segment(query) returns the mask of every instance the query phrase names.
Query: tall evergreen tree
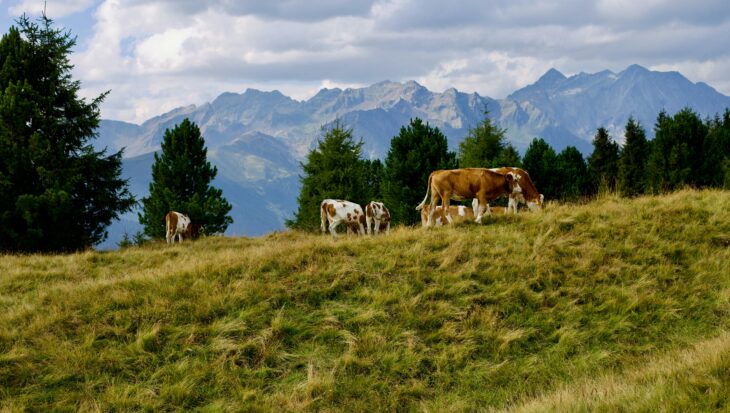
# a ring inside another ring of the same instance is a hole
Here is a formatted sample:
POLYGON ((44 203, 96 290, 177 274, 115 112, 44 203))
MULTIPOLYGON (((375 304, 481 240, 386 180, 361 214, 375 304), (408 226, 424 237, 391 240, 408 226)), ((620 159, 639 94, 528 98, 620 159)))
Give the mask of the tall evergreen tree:
POLYGON ((447 140, 438 128, 432 127, 418 118, 411 120, 409 125, 401 127, 399 135, 394 137, 391 141, 391 145, 385 161, 385 174, 383 180, 383 196, 385 204, 389 209, 394 222, 410 225, 421 221, 419 214, 415 209, 425 195, 429 174, 435 170, 442 169, 450 169, 456 167, 456 157, 454 153, 448 151, 447 140))
POLYGON ((203 225, 203 231, 207 234, 222 233, 233 221, 228 214, 232 207, 222 195, 222 191, 210 185, 217 174, 217 168, 208 163, 205 142, 196 124, 186 118, 172 129, 165 129, 160 154, 155 153, 152 168, 152 181, 149 186, 150 192, 149 196, 142 199, 143 209, 139 216, 139 221, 144 227, 144 233, 151 238, 163 238, 165 233, 165 214, 172 210, 188 215, 192 222, 203 225))
POLYGON ((363 203, 367 203, 371 201, 382 201, 383 197, 382 192, 382 182, 384 174, 384 164, 378 159, 373 160, 365 160, 364 165, 365 171, 364 175, 365 181, 365 187, 364 191, 366 195, 363 203))
POLYGON ((689 108, 685 108, 673 116, 668 116, 663 111, 659 114, 656 126, 655 138, 652 143, 646 171, 648 183, 654 192, 659 192, 676 189, 686 185, 703 185, 700 172, 703 166, 704 142, 707 131, 707 125, 703 123, 697 114, 689 108))
POLYGON ((318 230, 320 226, 320 212, 319 207, 322 200, 327 199, 344 199, 363 205, 369 201, 367 197, 366 184, 367 164, 361 159, 363 141, 356 142, 353 138, 353 130, 344 126, 340 120, 336 120, 331 126, 323 128, 324 136, 318 142, 317 147, 308 154, 306 163, 300 164, 304 174, 301 178, 302 186, 298 200, 298 209, 293 220, 287 221, 287 227, 308 230, 318 230))
POLYGON ((610 138, 606 129, 602 127, 599 127, 593 141, 594 150, 588 159, 588 169, 597 190, 603 187, 610 190, 615 189, 618 171, 619 145, 610 138))
POLYGON ((496 126, 488 116, 489 112, 485 108, 484 117, 480 125, 469 129, 467 136, 459 143, 459 158, 458 163, 460 168, 473 167, 496 167, 502 165, 498 165, 498 158, 505 147, 505 140, 504 136, 507 131, 496 126))
POLYGON ((519 153, 516 149, 512 144, 507 144, 502 150, 497 158, 495 163, 497 167, 505 166, 518 167, 522 167, 522 162, 519 153))
POLYGON ((36 24, 23 15, 0 40, 0 154, 0 251, 74 251, 97 244, 107 237, 106 228, 120 214, 129 210, 135 204, 127 183, 121 177, 122 151, 107 156, 106 150, 96 151, 91 144, 99 124, 99 107, 107 93, 103 94, 88 102, 78 96, 81 83, 72 79, 69 56, 76 40, 70 33, 54 29, 52 21, 43 15, 36 24))
POLYGON ((587 166, 582 154, 574 146, 567 146, 556 158, 556 165, 558 182, 562 183, 557 187, 558 193, 558 198, 565 200, 574 200, 584 195, 589 192, 590 183, 588 179, 587 166))
POLYGON ((558 175, 557 162, 557 157, 554 149, 541 138, 534 138, 527 150, 523 159, 523 167, 530 175, 531 179, 539 192, 545 195, 546 199, 554 199, 560 197, 560 183, 558 175))
POLYGON ((622 193, 628 196, 635 196, 645 193, 645 165, 647 160, 649 147, 643 127, 631 117, 630 117, 625 128, 625 141, 620 153, 619 161, 618 182, 618 186, 622 193))
POLYGON ((714 187, 723 187, 727 188, 730 183, 725 177, 730 175, 730 170, 724 169, 726 165, 730 165, 730 109, 726 109, 722 117, 716 115, 714 119, 708 123, 708 133, 704 144, 703 167, 700 173, 702 179, 701 184, 714 187))

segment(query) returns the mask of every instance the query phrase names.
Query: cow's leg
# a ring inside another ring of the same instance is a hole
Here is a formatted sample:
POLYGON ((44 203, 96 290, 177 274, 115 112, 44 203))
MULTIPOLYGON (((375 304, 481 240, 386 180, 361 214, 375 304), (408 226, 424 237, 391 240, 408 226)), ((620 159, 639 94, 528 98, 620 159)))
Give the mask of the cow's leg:
MULTIPOLYGON (((373 219, 373 217, 369 215, 366 215, 366 222, 365 226, 366 232, 369 236, 371 233, 371 226, 373 219)), ((377 227, 375 229, 377 234, 377 227)), ((376 226, 377 225, 377 221, 374 222, 376 222, 376 226)))
POLYGON ((483 215, 486 210, 486 206, 487 204, 486 199, 482 197, 478 197, 478 212, 476 217, 475 222, 481 224, 481 222, 483 215))
POLYGON ((331 220, 329 226, 329 230, 332 235, 335 239, 337 238, 336 227, 340 224, 341 220, 337 218, 335 218, 331 220))
POLYGON ((380 220, 376 218, 374 218, 374 222, 375 226, 374 227, 374 231, 375 235, 377 235, 379 234, 380 224, 380 220))
POLYGON ((386 227, 386 235, 389 235, 390 223, 390 221, 388 221, 386 227))
POLYGON ((362 222, 360 221, 358 221, 358 225, 360 233, 360 234, 365 235, 366 233, 365 229, 362 222))
POLYGON ((434 212, 436 208, 436 204, 438 200, 439 195, 436 193, 432 191, 431 204, 430 202, 429 209, 429 213, 428 217, 427 226, 429 227, 433 225, 433 218, 434 212))
MULTIPOLYGON (((443 194, 442 201, 442 217, 445 212, 445 217, 448 222, 448 224, 452 224, 453 220, 450 213, 450 199, 451 193, 447 191, 443 194)), ((444 225, 447 223, 443 221, 444 225)))

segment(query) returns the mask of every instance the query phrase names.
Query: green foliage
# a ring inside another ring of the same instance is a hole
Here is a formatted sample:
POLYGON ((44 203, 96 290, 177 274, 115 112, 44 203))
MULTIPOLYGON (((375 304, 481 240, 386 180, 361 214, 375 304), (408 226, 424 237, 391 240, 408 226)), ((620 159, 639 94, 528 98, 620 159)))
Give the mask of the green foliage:
POLYGON ((372 201, 382 201, 383 197, 382 192, 382 184, 384 173, 384 164, 378 159, 373 160, 364 160, 364 175, 365 181, 364 185, 365 187, 364 191, 366 195, 364 198, 363 205, 372 201))
POLYGON ((314 231, 320 228, 320 202, 325 199, 343 199, 363 205, 370 201, 367 197, 378 195, 369 184, 379 181, 383 165, 379 161, 367 162, 361 159, 363 141, 353 141, 353 130, 347 127, 338 119, 327 129, 323 128, 324 137, 318 141, 318 146, 308 154, 306 163, 301 165, 304 174, 301 178, 302 186, 298 200, 298 209, 293 220, 287 221, 287 227, 314 231), (374 175, 370 176, 371 170, 374 175))
POLYGON ((687 185, 700 185, 704 183, 700 173, 703 167, 704 141, 709 127, 702 122, 698 115, 689 108, 685 108, 673 116, 667 116, 665 112, 661 112, 658 116, 655 138, 652 143, 646 171, 648 183, 651 190, 655 192, 660 192, 677 189, 687 185))
POLYGON ((622 194, 629 196, 636 196, 645 193, 645 166, 647 159, 649 147, 643 127, 630 116, 625 129, 625 141, 621 151, 619 159, 618 182, 618 186, 622 194))
POLYGON ((53 28, 51 20, 43 16, 37 25, 23 15, 0 41, 0 160, 0 251, 73 251, 89 247, 106 239, 106 227, 121 214, 131 209, 135 202, 128 190, 127 181, 120 179, 122 151, 107 156, 105 151, 95 151, 90 142, 95 136, 99 121, 99 107, 106 94, 102 94, 88 103, 78 96, 80 82, 72 80, 69 56, 76 40, 68 33, 53 28))
POLYGON ((588 192, 591 184, 587 172, 587 165, 581 153, 574 146, 567 146, 556 158, 556 165, 558 181, 562 184, 558 186, 558 198, 562 200, 576 200, 588 192))
POLYGON ((155 153, 152 168, 152 179, 149 196, 142 199, 143 209, 139 216, 139 221, 144 227, 144 233, 151 238, 163 238, 165 234, 165 215, 172 210, 188 215, 193 223, 201 224, 205 234, 223 233, 232 222, 232 218, 228 214, 232 207, 222 195, 222 191, 210 185, 217 173, 217 168, 213 167, 207 159, 207 151, 204 140, 197 125, 186 118, 172 129, 166 129, 161 147, 161 154, 155 153))
POLYGON ((593 141, 594 150, 588 159, 588 170, 594 183, 593 190, 614 190, 618 175, 619 145, 610 138, 606 129, 602 127, 599 127, 593 141))
POLYGON ((557 156, 553 148, 542 139, 534 138, 527 150, 523 159, 523 167, 530 175, 531 179, 537 190, 541 193, 548 199, 555 199, 560 196, 562 184, 560 180, 557 162, 557 156))
POLYGON ((501 166, 505 165, 499 163, 499 157, 505 147, 505 136, 506 129, 501 129, 492 123, 488 116, 489 112, 485 109, 483 122, 476 127, 470 128, 467 135, 459 144, 459 155, 458 164, 460 168, 475 167, 488 168, 501 166))
POLYGON ((704 145, 703 167, 700 173, 700 182, 704 185, 715 187, 721 187, 730 188, 730 182, 727 165, 730 165, 730 109, 726 109, 722 117, 718 115, 708 123, 708 132, 704 145))
POLYGON ((110 252, 5 256, 0 257, 0 411, 343 411, 498 411, 533 404, 532 412, 726 411, 730 402, 730 317, 727 237, 730 233, 730 192, 685 190, 667 195, 626 199, 606 197, 585 205, 548 205, 542 212, 493 217, 486 225, 459 225, 429 230, 396 227, 388 237, 343 237, 335 243, 330 237, 291 230, 258 238, 209 237, 194 244, 152 245, 110 252), (542 395, 565 405, 542 405, 542 395))
POLYGON ((432 127, 418 118, 411 120, 409 125, 402 127, 398 136, 393 137, 389 151, 385 161, 385 172, 382 190, 384 202, 390 212, 394 222, 410 225, 420 222, 420 214, 414 209, 421 201, 426 193, 428 177, 432 171, 443 169, 451 169, 456 167, 456 155, 448 150, 446 138, 437 127, 432 127))
POLYGON ((522 161, 518 151, 516 149, 512 144, 507 144, 502 150, 496 160, 496 165, 498 166, 522 167, 522 161))

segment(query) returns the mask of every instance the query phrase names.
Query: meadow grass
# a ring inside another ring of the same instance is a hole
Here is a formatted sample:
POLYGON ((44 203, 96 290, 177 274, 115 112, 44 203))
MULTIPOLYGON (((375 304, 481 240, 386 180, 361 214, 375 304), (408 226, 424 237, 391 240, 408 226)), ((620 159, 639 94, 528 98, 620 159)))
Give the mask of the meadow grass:
POLYGON ((543 212, 489 218, 484 225, 467 224, 444 228, 395 228, 388 237, 332 237, 284 231, 259 238, 210 238, 174 246, 156 244, 110 252, 91 251, 68 255, 0 255, 0 408, 4 411, 436 411, 711 411, 730 409, 730 192, 685 190, 668 195, 633 199, 606 196, 585 205, 549 205, 543 212))

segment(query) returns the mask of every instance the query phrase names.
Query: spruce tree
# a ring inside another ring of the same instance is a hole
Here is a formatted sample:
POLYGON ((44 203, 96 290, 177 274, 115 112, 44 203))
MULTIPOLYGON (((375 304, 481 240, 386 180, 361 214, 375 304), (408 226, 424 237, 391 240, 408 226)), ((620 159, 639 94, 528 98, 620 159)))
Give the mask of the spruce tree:
POLYGON ((504 136, 507 130, 497 127, 488 116, 488 110, 485 110, 483 119, 480 125, 474 128, 470 128, 467 135, 459 144, 459 156, 458 163, 460 168, 473 167, 479 167, 486 168, 503 166, 498 164, 498 158, 505 147, 505 140, 504 136))
POLYGON ((106 93, 88 101, 78 96, 81 82, 72 80, 69 56, 76 40, 70 33, 53 28, 52 20, 43 15, 36 24, 23 15, 0 40, 0 167, 0 251, 74 251, 95 245, 107 237, 106 227, 116 218, 135 204, 127 183, 121 177, 122 151, 107 155, 106 150, 96 151, 91 144, 99 124, 99 110, 106 93))
POLYGON ((685 108, 673 116, 668 116, 663 111, 659 114, 656 126, 655 138, 652 143, 646 171, 647 181, 653 192, 660 192, 677 189, 685 185, 702 185, 701 171, 703 167, 704 141, 707 134, 707 125, 703 123, 697 114, 689 108, 685 108))
POLYGON ((410 225, 420 222, 420 213, 414 209, 421 201, 426 193, 428 177, 431 172, 440 169, 451 169, 456 167, 456 154, 448 151, 447 140, 438 128, 432 127, 418 118, 411 120, 408 126, 401 127, 399 135, 392 138, 390 148, 385 161, 385 174, 383 180, 383 196, 385 204, 389 209, 394 222, 410 225))
POLYGON ((629 196, 636 196, 645 193, 645 166, 648 154, 648 145, 644 130, 640 124, 630 117, 625 128, 625 141, 620 153, 619 161, 618 182, 618 187, 623 194, 629 196))
POLYGON ((318 142, 317 147, 308 154, 306 163, 301 164, 303 175, 301 179, 302 186, 298 200, 298 209, 293 220, 287 220, 287 227, 306 230, 320 230, 320 202, 325 199, 342 199, 357 203, 364 207, 365 203, 369 202, 366 184, 367 179, 366 175, 367 171, 366 164, 361 158, 363 141, 353 141, 353 129, 345 127, 340 120, 336 120, 331 126, 323 128, 324 136, 318 142))
POLYGON ((523 168, 528 172, 533 183, 539 192, 545 195, 546 199, 557 199, 560 195, 560 183, 558 175, 557 162, 557 157, 553 148, 542 139, 534 138, 527 150, 523 159, 523 168))
POLYGON ((730 165, 730 109, 726 109, 722 117, 716 115, 714 119, 708 123, 708 133, 704 144, 703 167, 700 174, 703 179, 701 183, 706 186, 727 188, 730 182, 725 178, 730 171, 725 169, 726 165, 730 165))
POLYGON ((149 196, 142 199, 143 209, 139 216, 139 221, 144 227, 144 233, 151 238, 163 238, 165 233, 165 214, 173 210, 188 215, 193 223, 203 225, 202 231, 206 234, 223 233, 233 221, 228 214, 232 207, 222 195, 222 191, 210 185, 217 174, 217 169, 208 162, 205 142, 196 124, 185 118, 182 122, 171 129, 165 129, 160 153, 155 153, 152 168, 152 181, 149 186, 150 192, 149 196))
POLYGON ((519 153, 512 144, 507 144, 501 151, 497 158, 495 163, 497 167, 507 166, 514 167, 522 167, 522 162, 519 153))
POLYGON ((564 200, 575 200, 589 192, 590 183, 588 179, 587 166, 582 154, 574 146, 567 146, 556 158, 556 165, 558 181, 560 184, 558 187, 558 198, 564 200))
POLYGON ((588 169, 595 186, 595 190, 603 189, 610 190, 614 190, 618 174, 618 169, 619 147, 617 143, 612 141, 605 128, 599 127, 593 141, 594 150, 588 159, 588 169))

